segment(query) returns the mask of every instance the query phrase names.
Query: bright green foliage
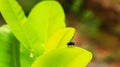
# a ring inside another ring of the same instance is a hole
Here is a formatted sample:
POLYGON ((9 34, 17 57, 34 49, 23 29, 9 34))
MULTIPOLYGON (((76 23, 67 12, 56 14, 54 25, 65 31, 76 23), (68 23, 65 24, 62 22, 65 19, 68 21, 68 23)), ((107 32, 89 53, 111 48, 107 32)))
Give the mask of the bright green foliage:
POLYGON ((43 53, 43 49, 45 44, 49 38, 53 33, 62 28, 65 28, 65 22, 64 24, 65 20, 64 11, 63 11, 61 6, 57 3, 59 2, 53 1, 47 1, 43 2, 45 1, 39 3, 34 7, 30 13, 29 17, 28 15, 28 20, 26 20, 26 18, 22 9, 15 0, 3 0, 1 5, 1 12, 4 18, 7 22, 13 32, 20 41, 25 47, 30 49, 31 47, 31 50, 35 52, 39 55, 41 55, 43 53), (2 7, 3 6, 5 7, 2 7))
POLYGON ((9 28, 5 25, 6 26, 2 26, 0 29, 0 67, 20 67, 19 58, 19 43, 12 33, 10 32, 9 28))
POLYGON ((59 30, 63 28, 65 28, 65 21, 64 10, 63 12, 62 8, 58 2, 54 1, 43 1, 39 3, 34 7, 30 13, 29 17, 28 15, 28 20, 26 24, 25 25, 26 28, 25 29, 27 28, 26 32, 29 34, 33 33, 34 31, 35 35, 33 36, 37 36, 39 37, 34 44, 35 45, 31 45, 32 48, 36 50, 34 51, 37 51, 37 53, 41 51, 42 50, 36 47, 43 47, 44 45, 53 34, 54 33, 59 30), (30 31, 31 30, 33 31, 30 31))
POLYGON ((64 11, 63 11, 61 6, 59 6, 61 5, 57 3, 59 2, 53 1, 43 1, 39 3, 32 9, 32 11, 30 13, 29 17, 28 15, 28 20, 26 24, 27 25, 26 28, 27 26, 32 27, 32 28, 39 37, 41 42, 43 43, 47 42, 47 41, 51 35, 54 35, 52 34, 62 28, 65 28, 65 20, 64 11))
POLYGON ((90 60, 91 60, 92 56, 93 55, 89 52, 81 48, 74 47, 72 48, 59 48, 48 53, 44 55, 43 55, 36 59, 37 60, 33 63, 32 67, 85 67, 90 60))
POLYGON ((22 9, 16 1, 17 0, 0 0, 1 4, 0 3, 1 12, 2 16, 3 16, 7 23, 10 27, 10 28, 20 42, 24 44, 23 45, 27 48, 29 47, 28 44, 27 38, 24 37, 26 37, 24 32, 23 25, 26 21, 26 18, 22 9))
POLYGON ((67 47, 67 43, 70 42, 73 37, 75 32, 74 28, 65 28, 55 33, 54 34, 48 41, 45 46, 45 53, 46 53, 52 50, 59 48, 66 48, 67 47))
MULTIPOLYGON (((72 40, 75 30, 72 28, 65 28, 65 19, 64 12, 60 4, 56 1, 43 1, 37 4, 31 11, 27 19, 22 9, 19 5, 16 0, 0 0, 0 10, 2 15, 6 21, 10 28, 13 33, 20 42, 22 45, 21 44, 20 55, 20 61, 19 58, 19 48, 18 46, 19 42, 15 39, 16 38, 12 35, 8 33, 11 31, 2 33, 2 31, 7 30, 4 28, 5 29, 1 28, 0 31, 0 51, 0 58, 4 57, 7 59, 0 59, 0 64, 3 65, 7 65, 6 63, 9 62, 10 62, 10 66, 8 63, 8 66, 9 67, 20 67, 20 65, 19 60, 21 63, 21 67, 26 67, 30 67, 32 63, 33 63, 33 66, 31 67, 75 67, 85 67, 88 62, 90 61, 92 56, 91 53, 83 49, 75 47, 67 47, 67 43, 72 40), (34 63, 32 62, 38 57, 39 55, 39 57, 34 63), (5 45, 5 47, 2 47, 2 45, 5 45), (13 52, 11 53, 7 52, 9 51, 13 52), (2 61, 8 61, 5 63, 2 61), (13 46, 8 46, 11 45, 13 46), (4 40, 5 38, 5 42, 4 40)), ((1 67, 7 67, 7 66, 0 66, 1 67)))
POLYGON ((92 54, 89 52, 81 48, 76 47, 72 46, 74 47, 67 47, 67 43, 71 40, 74 34, 75 30, 72 28, 67 28, 63 29, 57 32, 50 38, 45 46, 45 52, 42 56, 38 57, 34 63, 33 63, 32 67, 85 67, 90 61, 92 57, 92 54))

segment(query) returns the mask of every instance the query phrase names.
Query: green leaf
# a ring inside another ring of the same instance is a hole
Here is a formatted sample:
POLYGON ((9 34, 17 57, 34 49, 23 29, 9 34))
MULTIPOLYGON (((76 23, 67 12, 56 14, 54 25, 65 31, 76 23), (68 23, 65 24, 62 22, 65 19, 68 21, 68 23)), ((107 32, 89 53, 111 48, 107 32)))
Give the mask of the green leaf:
POLYGON ((59 48, 63 48, 67 47, 67 43, 69 43, 72 39, 74 35, 75 31, 75 29, 73 28, 65 28, 59 31, 54 34, 53 35, 48 41, 46 45, 45 46, 45 53, 46 53, 52 50, 59 48))
POLYGON ((28 29, 25 31, 29 33, 27 34, 33 34, 34 32, 34 36, 38 36, 38 39, 34 40, 37 42, 33 43, 35 44, 30 46, 34 49, 32 50, 35 51, 39 54, 42 54, 39 52, 42 52, 45 45, 45 44, 48 40, 53 34, 54 33, 59 30, 63 28, 65 28, 65 19, 64 12, 60 4, 56 1, 42 1, 39 3, 33 8, 28 17, 28 20, 24 27, 26 28, 24 29, 28 29))
MULTIPOLYGON (((28 46, 30 41, 28 43, 28 40, 25 33, 24 34, 24 29, 23 28, 26 21, 26 17, 21 7, 17 2, 16 0, 0 0, 0 7, 1 13, 7 23, 12 31, 20 42, 27 48, 29 49, 31 47, 28 46)), ((34 37, 33 38, 34 40, 34 37)))
POLYGON ((31 54, 29 50, 28 50, 24 47, 21 45, 20 48, 20 57, 21 67, 31 67, 32 64, 35 59, 35 57, 31 57, 30 54, 31 54))
POLYGON ((0 29, 0 67, 20 67, 19 56, 19 42, 18 41, 10 31, 6 25, 4 27, 3 25, 0 29))
POLYGON ((90 52, 85 50, 81 48, 74 47, 72 48, 62 48, 51 51, 48 53, 44 55, 43 55, 36 59, 36 60, 32 65, 32 67, 86 67, 86 66, 90 61, 92 57, 92 54, 90 52))
POLYGON ((65 28, 65 19, 64 12, 60 4, 56 1, 43 1, 39 3, 32 9, 32 11, 30 13, 29 17, 28 15, 28 20, 27 22, 29 23, 25 24, 30 26, 30 30, 32 27, 34 31, 35 29, 35 31, 39 37, 41 41, 41 42, 45 43, 53 33, 57 31, 62 28, 65 28))
POLYGON ((15 37, 11 32, 7 26, 6 24, 5 26, 1 27, 0 30, 0 59, 1 57, 0 62, 0 67, 30 67, 35 59, 34 57, 30 57, 30 51, 28 50, 24 47, 22 47, 24 46, 20 44, 20 49, 18 48, 19 44, 20 43, 15 43, 19 41, 16 41, 16 39, 14 39, 15 37), (20 54, 19 54, 18 50, 20 50, 20 54), (19 61, 19 57, 20 55, 20 60, 19 61), (17 66, 14 65, 18 64, 17 65, 17 66))

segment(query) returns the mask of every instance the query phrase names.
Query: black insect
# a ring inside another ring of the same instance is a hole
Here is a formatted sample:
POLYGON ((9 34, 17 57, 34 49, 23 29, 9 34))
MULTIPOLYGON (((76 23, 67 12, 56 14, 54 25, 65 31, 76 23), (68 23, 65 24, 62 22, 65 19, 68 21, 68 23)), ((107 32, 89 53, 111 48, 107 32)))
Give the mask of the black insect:
POLYGON ((70 46, 70 47, 75 45, 75 43, 74 42, 70 42, 66 45, 70 46))

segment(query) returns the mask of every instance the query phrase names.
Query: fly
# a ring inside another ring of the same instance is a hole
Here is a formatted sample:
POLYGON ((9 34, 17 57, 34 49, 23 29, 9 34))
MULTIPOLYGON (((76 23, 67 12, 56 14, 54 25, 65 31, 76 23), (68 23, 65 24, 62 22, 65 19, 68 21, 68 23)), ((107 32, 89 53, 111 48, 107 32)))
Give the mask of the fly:
POLYGON ((66 45, 68 45, 68 47, 72 47, 76 44, 74 42, 70 42, 66 45))

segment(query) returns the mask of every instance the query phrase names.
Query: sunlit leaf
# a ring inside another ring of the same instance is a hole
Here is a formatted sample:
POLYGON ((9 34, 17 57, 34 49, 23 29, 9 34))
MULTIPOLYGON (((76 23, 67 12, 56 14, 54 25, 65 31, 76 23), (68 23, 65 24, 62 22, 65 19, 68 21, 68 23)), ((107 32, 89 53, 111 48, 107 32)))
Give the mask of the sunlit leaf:
POLYGON ((38 59, 32 64, 32 67, 86 67, 86 66, 90 61, 92 57, 92 54, 88 51, 85 50, 81 48, 74 47, 72 48, 63 48, 57 49, 47 53, 47 54, 44 55, 39 57, 40 58, 36 58, 38 59))
POLYGON ((19 56, 19 42, 18 41, 10 31, 7 26, 2 26, 0 29, 0 67, 20 67, 19 56))
POLYGON ((67 47, 67 43, 71 41, 73 37, 75 32, 74 28, 65 28, 59 31, 54 34, 53 35, 48 41, 46 45, 45 46, 45 53, 58 48, 63 48, 67 47))
MULTIPOLYGON (((19 4, 18 4, 16 0, 0 0, 1 3, 0 4, 1 13, 7 23, 12 31, 18 39, 18 41, 19 39, 21 43, 22 42, 25 47, 28 48, 29 48, 28 43, 29 45, 28 39, 27 41, 26 34, 24 32, 23 26, 26 21, 26 17, 22 9, 19 4)), ((34 37, 33 38, 34 40, 34 37)))
POLYGON ((39 38, 34 41, 36 41, 33 46, 32 44, 31 46, 33 49, 33 51, 36 51, 39 55, 41 51, 42 53, 45 44, 47 41, 53 34, 54 33, 59 30, 63 28, 65 28, 65 19, 64 12, 62 8, 58 2, 54 1, 43 1, 39 3, 33 8, 28 17, 28 20, 24 27, 26 28, 24 29, 28 29, 25 31, 29 33, 28 34, 36 33, 35 34, 34 36, 38 36, 39 38))
POLYGON ((29 16, 28 17, 28 22, 29 23, 25 24, 31 26, 30 30, 32 27, 34 31, 35 29, 35 31, 39 37, 41 41, 42 43, 43 41, 43 43, 47 41, 52 34, 62 28, 65 28, 65 18, 63 10, 59 3, 55 1, 43 1, 39 3, 32 9, 32 10, 29 16))

